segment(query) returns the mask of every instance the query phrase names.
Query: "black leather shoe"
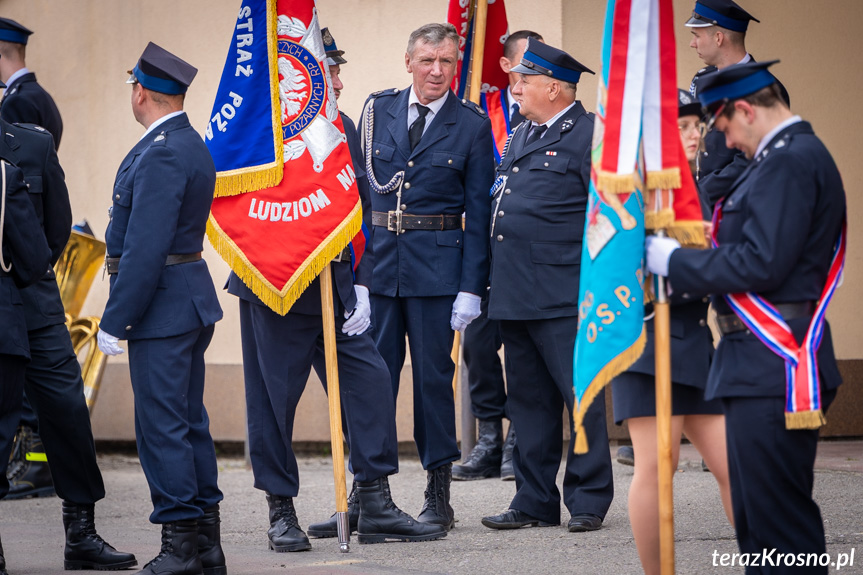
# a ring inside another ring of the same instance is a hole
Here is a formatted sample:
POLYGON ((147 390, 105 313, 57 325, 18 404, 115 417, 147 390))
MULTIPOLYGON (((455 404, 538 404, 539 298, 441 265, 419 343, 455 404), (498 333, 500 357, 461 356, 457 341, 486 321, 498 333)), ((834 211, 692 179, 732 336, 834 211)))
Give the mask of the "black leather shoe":
POLYGON ((224 553, 220 543, 220 511, 218 504, 204 510, 204 516, 197 521, 198 536, 198 553, 203 569, 203 575, 227 575, 226 561, 224 553))
POLYGON ((160 553, 153 559, 145 565, 144 569, 134 575, 202 575, 202 565, 198 555, 198 532, 196 520, 182 520, 171 523, 162 524, 162 541, 160 553))
POLYGON ((602 525, 603 519, 593 514, 576 514, 571 517, 568 524, 568 530, 571 532, 582 532, 599 530, 602 525))
POLYGON ((484 526, 494 529, 518 529, 524 527, 546 527, 560 525, 556 523, 545 522, 539 519, 532 517, 521 511, 514 509, 510 509, 498 515, 483 517, 481 521, 484 526))
POLYGON ((21 426, 18 430, 15 445, 6 470, 7 478, 9 482, 9 490, 4 499, 9 500, 20 499, 30 497, 46 497, 56 495, 50 470, 40 436, 29 427, 21 426))
POLYGON ((373 481, 357 483, 357 494, 360 508, 358 528, 358 540, 360 544, 381 543, 392 541, 416 542, 423 541, 431 541, 447 536, 447 529, 435 523, 427 523, 419 522, 396 506, 392 499, 387 476, 373 481))
POLYGON ((630 466, 634 466, 634 450, 632 446, 628 446, 624 445, 619 447, 616 453, 616 461, 623 465, 630 466))
POLYGON ((137 560, 133 554, 120 552, 101 538, 96 531, 94 520, 94 504, 80 505, 63 501, 62 507, 63 521, 66 537, 66 543, 64 553, 64 569, 69 570, 122 570, 137 565, 137 560))
POLYGON ((516 440, 516 436, 514 428, 511 422, 510 423, 506 439, 504 443, 500 471, 500 479, 506 481, 515 480, 515 477, 512 458, 513 458, 513 451, 516 440))
POLYGON ((454 512, 450 504, 450 492, 452 464, 446 464, 433 470, 427 470, 427 487, 424 493, 425 500, 420 513, 416 519, 420 522, 439 525, 448 531, 454 527, 454 512))
MULTIPOLYGON (((307 532, 309 536, 317 538, 333 538, 338 536, 337 519, 337 515, 333 514, 329 520, 309 525, 307 532)), ((349 526, 351 535, 356 532, 360 513, 359 503, 358 505, 356 492, 357 484, 355 480, 347 499, 348 508, 349 526)))
POLYGON ((452 479, 457 480, 472 480, 499 477, 502 457, 502 420, 479 420, 479 434, 476 444, 462 464, 452 465, 452 479))
POLYGON ((269 508, 270 527, 268 531, 269 548, 277 552, 292 552, 303 551, 311 549, 311 544, 304 531, 300 528, 293 503, 291 498, 267 494, 267 500, 269 508))

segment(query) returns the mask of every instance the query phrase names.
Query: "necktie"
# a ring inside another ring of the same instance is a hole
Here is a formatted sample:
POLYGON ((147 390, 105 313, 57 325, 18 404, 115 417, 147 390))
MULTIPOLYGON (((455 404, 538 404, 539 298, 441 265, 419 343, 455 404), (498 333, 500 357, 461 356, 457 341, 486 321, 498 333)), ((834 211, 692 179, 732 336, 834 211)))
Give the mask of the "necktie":
POLYGON ((428 107, 418 104, 417 103, 416 108, 419 115, 410 127, 409 130, 409 136, 411 151, 413 151, 421 139, 426 123, 426 116, 430 110, 428 107))
POLYGON ((520 112, 520 107, 518 103, 514 103, 511 108, 512 108, 512 113, 510 119, 510 129, 513 129, 523 122, 525 118, 520 112))
POLYGON ((532 127, 530 134, 529 133, 525 146, 530 145, 540 139, 543 134, 547 129, 547 126, 543 124, 532 127))

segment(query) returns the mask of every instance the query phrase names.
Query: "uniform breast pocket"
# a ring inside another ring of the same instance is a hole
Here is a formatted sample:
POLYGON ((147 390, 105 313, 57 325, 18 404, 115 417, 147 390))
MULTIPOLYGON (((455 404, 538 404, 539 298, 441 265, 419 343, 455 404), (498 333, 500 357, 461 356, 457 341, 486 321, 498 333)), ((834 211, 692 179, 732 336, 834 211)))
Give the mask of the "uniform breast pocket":
POLYGON ((26 175, 25 181, 31 202, 34 206, 40 222, 42 222, 44 213, 43 204, 43 184, 41 175, 26 175))
POLYGON ((391 145, 378 142, 373 142, 372 148, 369 152, 374 160, 379 160, 385 162, 391 162, 395 151, 395 147, 391 145))
POLYGON ((568 169, 570 158, 566 157, 542 155, 534 155, 527 166, 530 171, 531 184, 523 190, 523 196, 545 199, 554 199, 561 198, 568 187, 564 185, 564 178, 568 169))
POLYGON ((723 203, 722 210, 722 218, 719 227, 719 231, 717 235, 718 243, 722 244, 724 239, 733 238, 741 238, 740 234, 747 212, 745 196, 733 196, 723 203))
POLYGON ((113 203, 111 210, 111 219, 110 224, 113 231, 125 231, 128 225, 132 203, 132 190, 118 184, 114 188, 112 199, 113 203))
POLYGON ((533 272, 534 289, 533 294, 538 309, 543 310, 577 306, 578 300, 578 287, 582 246, 580 242, 574 243, 532 242, 530 246, 530 254, 533 272))
POLYGON ((464 155, 443 151, 437 151, 432 154, 431 164, 434 169, 434 174, 427 187, 431 192, 442 195, 451 195, 457 193, 462 193, 463 187, 461 184, 465 167, 466 159, 464 155))

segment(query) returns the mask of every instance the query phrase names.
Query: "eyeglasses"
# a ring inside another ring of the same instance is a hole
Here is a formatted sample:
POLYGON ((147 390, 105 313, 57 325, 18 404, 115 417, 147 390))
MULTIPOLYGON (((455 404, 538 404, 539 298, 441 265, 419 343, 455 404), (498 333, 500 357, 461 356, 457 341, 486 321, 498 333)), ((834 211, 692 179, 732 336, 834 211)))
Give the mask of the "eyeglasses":
POLYGON ((692 132, 696 132, 701 134, 704 126, 703 122, 697 121, 679 121, 678 124, 679 130, 681 134, 688 134, 692 132))

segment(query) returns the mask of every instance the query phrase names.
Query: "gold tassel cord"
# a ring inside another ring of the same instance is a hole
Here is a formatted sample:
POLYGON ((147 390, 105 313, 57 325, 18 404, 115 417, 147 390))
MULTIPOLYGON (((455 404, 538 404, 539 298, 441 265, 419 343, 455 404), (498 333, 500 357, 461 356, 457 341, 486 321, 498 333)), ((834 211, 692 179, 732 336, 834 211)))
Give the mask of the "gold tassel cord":
POLYGON ((822 411, 820 410, 791 413, 792 412, 785 412, 785 426, 787 430, 804 429, 818 429, 826 424, 826 419, 822 411))
POLYGON ((280 315, 286 315, 296 301, 326 266, 342 251, 361 229, 362 223, 362 212, 360 200, 338 228, 336 228, 306 260, 281 289, 277 288, 261 274, 242 252, 232 239, 223 231, 211 214, 207 226, 207 237, 217 252, 244 283, 265 305, 280 315))
POLYGON ((622 352, 603 367, 597 374, 586 390, 581 400, 577 404, 574 416, 574 427, 576 435, 574 454, 584 454, 588 452, 588 441, 583 423, 586 413, 602 389, 618 375, 630 367, 643 353, 646 343, 646 330, 642 327, 642 332, 636 341, 627 349, 622 352))
POLYGON ((622 175, 609 172, 600 171, 597 175, 597 180, 596 184, 597 190, 607 193, 627 193, 635 191, 636 185, 634 174, 628 174, 622 175))
POLYGON ((284 165, 280 158, 271 164, 231 171, 221 172, 217 175, 214 197, 227 197, 277 186, 282 180, 284 169, 284 165))
POLYGON ((680 168, 676 167, 657 171, 648 171, 645 184, 648 189, 659 189, 668 190, 681 188, 681 179, 680 168))

